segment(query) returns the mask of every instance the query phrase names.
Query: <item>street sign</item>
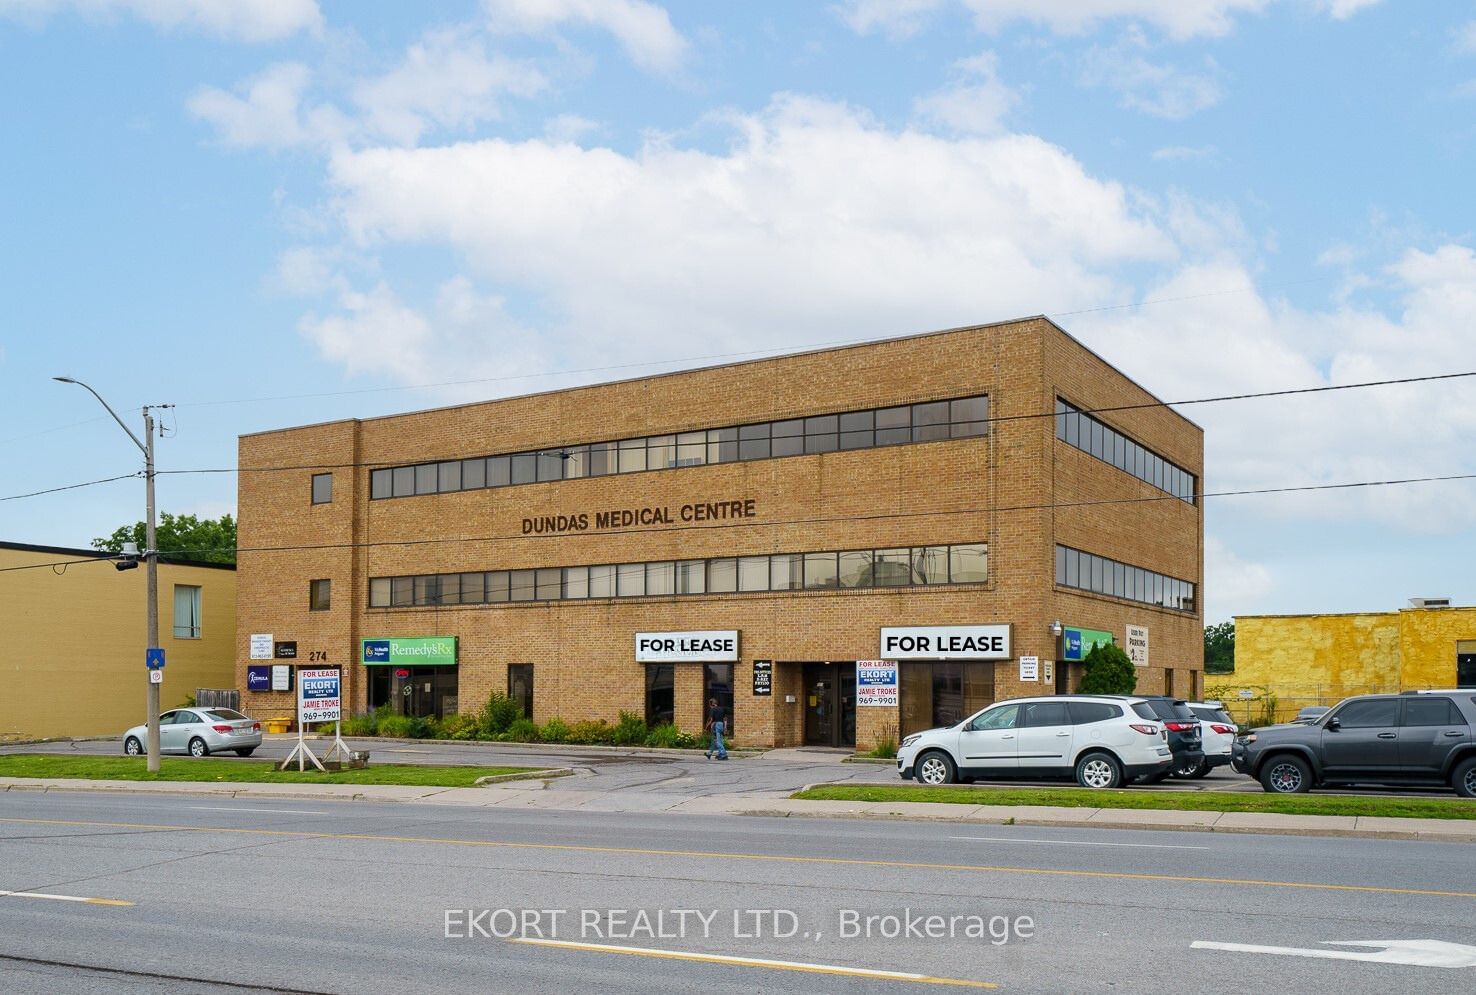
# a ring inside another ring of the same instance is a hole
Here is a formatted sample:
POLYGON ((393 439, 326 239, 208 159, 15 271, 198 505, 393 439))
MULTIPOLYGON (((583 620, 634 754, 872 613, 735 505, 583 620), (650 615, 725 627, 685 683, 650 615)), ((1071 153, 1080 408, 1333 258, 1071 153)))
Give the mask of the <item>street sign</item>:
POLYGON ((163 680, 163 673, 162 669, 151 669, 149 672, 149 684, 162 684, 163 680))
POLYGON ((165 650, 160 647, 150 647, 146 649, 146 667, 151 670, 161 670, 165 665, 165 650))
POLYGON ((299 724, 339 721, 341 717, 341 689, 340 670, 336 668, 321 669, 302 669, 298 673, 299 724))

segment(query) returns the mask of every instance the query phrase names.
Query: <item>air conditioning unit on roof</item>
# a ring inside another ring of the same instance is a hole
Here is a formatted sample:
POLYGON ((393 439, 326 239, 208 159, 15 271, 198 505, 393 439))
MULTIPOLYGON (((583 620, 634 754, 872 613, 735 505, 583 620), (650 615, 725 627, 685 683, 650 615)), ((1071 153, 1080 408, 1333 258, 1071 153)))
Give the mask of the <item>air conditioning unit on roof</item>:
POLYGON ((1410 606, 1413 608, 1424 608, 1428 609, 1449 608, 1451 604, 1450 600, 1447 596, 1446 598, 1410 598, 1410 606))

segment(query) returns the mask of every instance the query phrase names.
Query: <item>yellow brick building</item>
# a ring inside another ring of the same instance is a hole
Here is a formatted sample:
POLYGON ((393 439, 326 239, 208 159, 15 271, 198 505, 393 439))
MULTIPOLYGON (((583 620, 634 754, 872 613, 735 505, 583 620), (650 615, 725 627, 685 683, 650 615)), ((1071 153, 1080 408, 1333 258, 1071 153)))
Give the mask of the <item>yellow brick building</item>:
POLYGON ((477 710, 494 690, 518 698, 538 721, 616 720, 621 710, 699 730, 707 697, 730 702, 739 743, 861 745, 963 717, 992 700, 1073 688, 1092 640, 1138 638, 1141 690, 1193 695, 1201 682, 1202 432, 1043 317, 474 404, 258 433, 240 438, 237 681, 252 712, 290 714, 292 696, 270 691, 264 675, 277 642, 293 642, 297 666, 341 666, 353 710, 384 706, 426 716, 477 710), (897 660, 897 690, 858 687, 857 661, 897 660))
POLYGON ((1236 618, 1236 670, 1225 682, 1231 689, 1246 688, 1262 699, 1268 694, 1276 696, 1275 716, 1284 720, 1306 705, 1332 705, 1348 695, 1434 688, 1476 687, 1476 607, 1446 607, 1444 603, 1417 599, 1410 607, 1387 612, 1282 616, 1240 616, 1236 618))
MULTIPOLYGON (((7 653, 0 663, 0 740, 116 735, 146 719, 146 569, 116 571, 107 555, 91 550, 0 542, 0 615, 4 620, 7 653)), ((234 668, 236 575, 232 566, 161 563, 158 569, 160 641, 167 655, 160 701, 165 708, 179 705, 199 688, 232 688, 236 684, 234 668)))

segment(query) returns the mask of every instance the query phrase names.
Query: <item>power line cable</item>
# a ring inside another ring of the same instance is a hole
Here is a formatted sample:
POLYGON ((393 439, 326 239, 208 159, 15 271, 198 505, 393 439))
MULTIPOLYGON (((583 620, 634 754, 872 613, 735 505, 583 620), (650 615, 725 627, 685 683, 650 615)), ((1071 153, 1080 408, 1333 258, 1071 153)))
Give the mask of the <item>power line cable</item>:
POLYGON ((61 492, 128 479, 138 479, 144 476, 142 470, 127 474, 45 489, 36 491, 0 497, 0 501, 9 501, 61 492))

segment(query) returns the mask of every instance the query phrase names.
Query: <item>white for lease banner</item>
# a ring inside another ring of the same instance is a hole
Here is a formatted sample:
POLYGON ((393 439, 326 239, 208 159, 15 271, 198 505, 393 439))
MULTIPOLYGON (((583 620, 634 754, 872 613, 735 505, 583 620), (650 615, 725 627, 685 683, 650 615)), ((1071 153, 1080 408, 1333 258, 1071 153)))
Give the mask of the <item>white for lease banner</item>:
POLYGON ((1011 626, 999 625, 904 627, 881 627, 879 656, 889 660, 943 659, 982 660, 1002 660, 1011 658, 1011 626))
POLYGON ((325 669, 298 670, 298 696, 300 725, 341 720, 341 686, 339 668, 325 669))
POLYGON ((642 663, 691 662, 738 662, 738 630, 706 630, 702 631, 647 632, 635 634, 635 661, 642 663))

